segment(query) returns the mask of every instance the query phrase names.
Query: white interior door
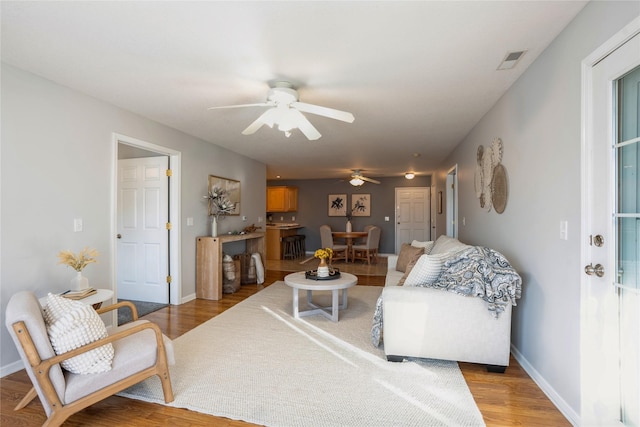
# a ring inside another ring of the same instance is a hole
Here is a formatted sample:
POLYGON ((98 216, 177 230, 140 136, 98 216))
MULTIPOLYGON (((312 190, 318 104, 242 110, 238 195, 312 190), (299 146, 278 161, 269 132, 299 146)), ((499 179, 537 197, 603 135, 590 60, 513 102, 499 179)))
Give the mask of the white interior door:
POLYGON ((124 299, 164 303, 168 303, 167 267, 168 263, 168 233, 166 228, 168 215, 168 180, 166 174, 168 163, 168 156, 118 160, 117 237, 117 258, 118 264, 117 279, 118 299, 124 299))
POLYGON ((430 187, 404 187, 395 189, 396 209, 396 239, 395 248, 397 254, 400 250, 402 243, 410 243, 414 240, 423 241, 431 240, 430 221, 430 187))
POLYGON ((583 222, 585 227, 582 253, 585 269, 582 283, 581 352, 581 416, 583 425, 617 425, 640 426, 640 343, 640 284, 638 273, 640 246, 640 179, 638 174, 640 159, 640 124, 638 107, 640 100, 640 35, 636 35, 585 72, 588 89, 585 118, 587 136, 583 164, 585 184, 583 222))

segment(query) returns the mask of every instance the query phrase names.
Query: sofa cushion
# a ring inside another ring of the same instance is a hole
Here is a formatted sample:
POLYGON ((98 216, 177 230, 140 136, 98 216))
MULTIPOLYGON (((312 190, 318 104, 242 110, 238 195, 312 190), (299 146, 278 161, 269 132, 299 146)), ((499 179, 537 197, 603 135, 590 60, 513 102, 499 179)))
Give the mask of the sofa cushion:
POLYGON ((414 257, 407 266, 403 275, 400 279, 397 284, 397 286, 403 286, 408 276, 418 261, 423 255, 422 255, 414 257))
MULTIPOLYGON (((107 331, 105 324, 97 313, 92 307, 81 302, 72 300, 49 293, 47 305, 44 310, 44 316, 48 334, 55 353, 59 355, 106 337, 107 331)), ((90 374, 110 371, 114 353, 114 347, 110 343, 64 361, 61 364, 64 369, 77 374, 90 374)))
POLYGON ((403 243, 399 254, 396 266, 396 271, 406 272, 406 269, 409 264, 414 258, 416 259, 420 256, 424 254, 424 248, 418 247, 414 247, 409 244, 403 243))
POLYGON ((460 242, 459 240, 445 235, 442 235, 436 240, 432 249, 430 255, 455 252, 468 248, 470 246, 460 242))
POLYGON ((429 254, 433 248, 435 242, 433 241, 421 241, 413 240, 411 244, 411 246, 416 247, 421 247, 425 250, 424 251, 425 254, 429 254))
POLYGON ((445 259, 450 256, 447 252, 443 254, 429 255, 424 255, 420 256, 415 265, 407 275, 404 286, 421 286, 435 282, 442 272, 445 259))

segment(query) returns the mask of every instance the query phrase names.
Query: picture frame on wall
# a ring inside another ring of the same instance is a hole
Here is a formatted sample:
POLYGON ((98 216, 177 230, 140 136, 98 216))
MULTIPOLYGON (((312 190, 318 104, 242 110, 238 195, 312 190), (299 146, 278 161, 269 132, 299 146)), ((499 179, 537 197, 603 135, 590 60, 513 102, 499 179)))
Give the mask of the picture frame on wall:
POLYGON ((347 210, 347 194, 328 194, 328 216, 346 216, 347 210))
POLYGON ((351 194, 351 211, 353 217, 366 217, 371 216, 371 194, 351 194))
MULTIPOLYGON (((225 190, 230 201, 235 204, 235 208, 233 212, 227 215, 240 215, 240 203, 241 199, 240 188, 240 181, 235 180, 216 176, 212 175, 209 175, 208 180, 208 188, 209 192, 215 188, 219 188, 225 190)), ((211 212, 208 214, 211 215, 211 212)))

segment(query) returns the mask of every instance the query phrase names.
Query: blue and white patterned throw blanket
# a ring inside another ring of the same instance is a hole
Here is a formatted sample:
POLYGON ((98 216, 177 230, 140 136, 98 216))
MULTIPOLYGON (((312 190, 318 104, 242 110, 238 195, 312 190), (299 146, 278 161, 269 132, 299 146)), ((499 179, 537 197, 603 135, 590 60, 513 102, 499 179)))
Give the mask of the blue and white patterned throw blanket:
MULTIPOLYGON (((501 253, 489 248, 477 246, 472 246, 457 253, 443 263, 443 271, 435 282, 418 286, 435 288, 459 294, 465 296, 473 296, 481 298, 487 303, 487 308, 497 318, 503 312, 508 304, 516 306, 516 300, 521 297, 522 279, 501 253)), ((381 342, 382 320, 382 295, 377 302, 373 320, 372 341, 376 348, 381 342)))

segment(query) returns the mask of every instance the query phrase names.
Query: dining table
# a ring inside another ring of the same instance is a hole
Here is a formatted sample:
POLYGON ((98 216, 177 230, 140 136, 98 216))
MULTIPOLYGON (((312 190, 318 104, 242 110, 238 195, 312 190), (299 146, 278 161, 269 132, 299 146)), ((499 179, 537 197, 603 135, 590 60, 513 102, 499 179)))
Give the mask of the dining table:
POLYGON ((349 256, 352 252, 353 240, 359 238, 364 238, 368 236, 368 231, 353 231, 349 232, 345 231, 332 231, 332 236, 335 240, 336 238, 341 239, 345 239, 347 247, 347 252, 345 258, 345 262, 349 262, 349 256))

